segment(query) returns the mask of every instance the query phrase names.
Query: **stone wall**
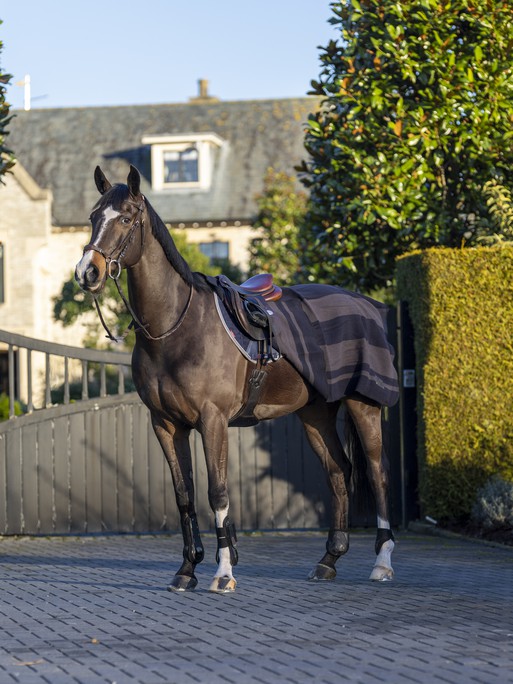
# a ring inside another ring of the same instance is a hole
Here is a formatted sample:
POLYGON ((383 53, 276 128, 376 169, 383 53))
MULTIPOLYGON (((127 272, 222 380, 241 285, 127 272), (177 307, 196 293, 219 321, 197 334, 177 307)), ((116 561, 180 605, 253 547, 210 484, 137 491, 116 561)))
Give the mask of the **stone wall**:
POLYGON ((4 178, 5 183, 0 186, 0 239, 4 248, 4 278, 5 300, 0 306, 0 328, 12 332, 46 340, 70 344, 80 344, 84 330, 82 324, 68 329, 53 321, 53 297, 59 294, 63 283, 71 275, 90 234, 84 229, 62 232, 53 228, 51 219, 52 201, 52 192, 40 188, 26 172, 21 165, 17 163, 12 174, 7 174, 4 178))

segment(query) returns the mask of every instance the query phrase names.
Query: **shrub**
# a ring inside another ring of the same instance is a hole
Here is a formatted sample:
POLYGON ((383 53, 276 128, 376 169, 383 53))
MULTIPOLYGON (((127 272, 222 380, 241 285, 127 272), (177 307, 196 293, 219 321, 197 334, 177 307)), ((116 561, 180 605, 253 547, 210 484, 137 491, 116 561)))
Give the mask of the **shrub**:
POLYGON ((397 264, 397 284, 399 300, 407 300, 415 334, 417 393, 419 481, 419 495, 422 511, 442 521, 464 521, 469 519, 477 491, 495 474, 513 482, 513 347, 511 333, 513 329, 513 246, 505 246, 468 249, 432 249, 415 252, 400 258, 397 264))
MULTIPOLYGON (((0 421, 8 420, 9 416, 9 396, 5 393, 0 393, 0 421)), ((16 400, 14 407, 15 411, 15 415, 20 415, 24 412, 24 408, 20 402, 16 400)))
POLYGON ((508 481, 496 476, 490 479, 478 492, 477 499, 472 509, 472 517, 473 521, 486 530, 490 530, 513 529, 513 482, 508 481))

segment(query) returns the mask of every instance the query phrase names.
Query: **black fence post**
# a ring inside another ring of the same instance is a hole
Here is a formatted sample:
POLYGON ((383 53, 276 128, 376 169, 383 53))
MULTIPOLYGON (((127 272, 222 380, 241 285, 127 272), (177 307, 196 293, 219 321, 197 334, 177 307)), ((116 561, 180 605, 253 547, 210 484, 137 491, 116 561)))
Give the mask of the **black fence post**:
POLYGON ((416 401, 417 389, 416 366, 414 342, 414 329, 409 315, 407 302, 402 301, 398 303, 398 361, 400 396, 400 428, 401 480, 402 526, 405 530, 409 521, 417 519, 419 515, 418 492, 417 432, 417 420, 416 401))

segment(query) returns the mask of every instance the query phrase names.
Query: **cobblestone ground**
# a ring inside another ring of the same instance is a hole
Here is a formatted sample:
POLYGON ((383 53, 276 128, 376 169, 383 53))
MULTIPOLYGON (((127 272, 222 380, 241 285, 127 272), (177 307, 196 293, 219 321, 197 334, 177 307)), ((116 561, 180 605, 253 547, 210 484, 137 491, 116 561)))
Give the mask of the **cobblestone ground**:
POLYGON ((178 536, 0 539, 0 597, 1 605, 0 684, 11 682, 61 684, 133 683, 150 684, 311 682, 333 684, 340 682, 379 683, 513 683, 513 550, 462 540, 399 534, 393 561, 397 577, 392 583, 378 584, 367 581, 373 562, 374 535, 353 533, 349 554, 339 561, 339 575, 333 583, 313 583, 304 581, 310 569, 323 553, 324 534, 293 533, 239 536, 238 590, 232 596, 211 595, 207 590, 214 571, 215 537, 205 535, 206 561, 198 568, 199 588, 193 593, 176 595, 165 590, 168 582, 180 563, 182 544, 178 536))

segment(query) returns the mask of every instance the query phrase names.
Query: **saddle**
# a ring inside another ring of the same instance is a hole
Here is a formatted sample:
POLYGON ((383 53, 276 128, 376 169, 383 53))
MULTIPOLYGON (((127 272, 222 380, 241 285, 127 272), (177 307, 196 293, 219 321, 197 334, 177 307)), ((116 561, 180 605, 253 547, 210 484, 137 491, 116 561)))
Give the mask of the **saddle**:
POLYGON ((282 291, 280 287, 274 284, 272 274, 265 273, 261 273, 250 278, 243 283, 238 287, 247 293, 263 297, 265 301, 276 301, 282 297, 282 291))
POLYGON ((222 286, 225 303, 235 315, 239 324, 247 335, 252 339, 259 341, 266 341, 271 347, 272 337, 272 312, 265 307, 265 302, 279 300, 282 294, 281 288, 274 284, 272 275, 264 273, 251 277, 241 285, 237 285, 223 275, 217 277, 218 284, 222 286))

